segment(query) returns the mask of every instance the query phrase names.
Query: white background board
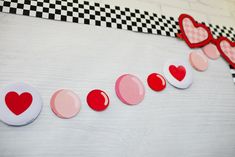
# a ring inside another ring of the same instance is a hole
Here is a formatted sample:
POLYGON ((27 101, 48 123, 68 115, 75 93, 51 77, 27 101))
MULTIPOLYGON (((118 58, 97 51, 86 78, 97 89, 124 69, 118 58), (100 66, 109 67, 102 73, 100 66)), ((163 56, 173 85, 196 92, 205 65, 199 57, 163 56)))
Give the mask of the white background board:
POLYGON ((153 92, 146 84, 147 75, 153 72, 162 73, 164 63, 169 59, 187 59, 190 50, 185 43, 174 38, 136 33, 120 30, 46 20, 0 13, 0 88, 12 83, 21 81, 26 82, 37 88, 43 98, 44 104, 42 112, 38 119, 33 123, 24 127, 13 128, 0 123, 0 157, 55 156, 83 156, 87 157, 94 156, 118 156, 152 156, 177 157, 181 156, 188 157, 231 157, 235 155, 235 89, 228 66, 222 58, 216 61, 210 61, 208 70, 202 73, 194 71, 194 82, 188 90, 178 90, 168 84, 166 89, 160 93, 153 92), (50 97, 54 91, 61 88, 71 89, 78 93, 82 101, 82 110, 78 116, 69 120, 63 120, 56 117, 52 112, 49 105, 50 97), (114 89, 115 81, 123 73, 130 73, 136 75, 143 81, 146 88, 146 95, 144 101, 136 106, 126 106, 116 97, 114 89), (108 109, 101 113, 94 112, 86 104, 86 94, 95 87, 106 91, 110 98, 111 103, 108 109))

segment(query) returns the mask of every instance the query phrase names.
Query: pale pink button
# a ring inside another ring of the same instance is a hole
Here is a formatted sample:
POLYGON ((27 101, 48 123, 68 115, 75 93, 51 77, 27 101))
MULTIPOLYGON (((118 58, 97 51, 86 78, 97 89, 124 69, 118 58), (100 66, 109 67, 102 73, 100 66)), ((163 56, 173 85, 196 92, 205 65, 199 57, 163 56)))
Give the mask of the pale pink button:
POLYGON ((61 90, 56 91, 53 95, 51 99, 50 105, 52 110, 58 117, 67 119, 76 116, 77 114, 80 110, 81 106, 81 102, 77 94, 70 90, 65 89, 61 89, 61 90))
POLYGON ((124 103, 130 105, 135 105, 140 103, 144 98, 145 94, 145 90, 143 85, 139 78, 138 78, 135 76, 130 74, 126 74, 121 76, 117 79, 115 87, 116 93, 119 99, 124 103))
POLYGON ((208 60, 206 56, 204 55, 202 51, 193 51, 195 52, 191 52, 189 58, 191 64, 196 70, 201 71, 205 71, 208 67, 208 60))
POLYGON ((207 46, 202 47, 203 52, 205 53, 208 58, 216 60, 217 59, 220 57, 220 54, 217 48, 214 44, 210 43, 206 45, 207 46))

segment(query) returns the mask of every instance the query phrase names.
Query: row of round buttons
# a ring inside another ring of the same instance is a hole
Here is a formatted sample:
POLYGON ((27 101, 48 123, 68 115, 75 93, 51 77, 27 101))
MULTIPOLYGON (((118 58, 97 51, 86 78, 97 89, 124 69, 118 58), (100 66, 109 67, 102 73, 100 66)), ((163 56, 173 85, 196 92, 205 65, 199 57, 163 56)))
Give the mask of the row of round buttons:
MULTIPOLYGON (((25 125, 30 123, 36 119, 40 112, 42 107, 42 100, 38 92, 32 87, 26 84, 22 83, 18 83, 9 86, 1 90, 0 95, 0 119, 8 125, 19 126, 25 125)), ((123 103, 130 105, 135 105, 140 103, 144 99, 145 93, 144 85, 139 78, 130 74, 126 74, 119 77, 116 82, 115 86, 115 90, 118 97, 123 103)), ((77 94, 70 90, 62 89, 57 91, 52 95, 50 103, 52 111, 60 118, 71 118, 75 116, 80 111, 81 107, 81 103, 80 99, 77 94)), ((170 84, 178 88, 184 89, 189 87, 192 83, 192 73, 190 67, 186 61, 170 60, 165 64, 163 71, 164 71, 164 75, 170 84)), ((219 53, 213 44, 209 44, 202 48, 204 53, 193 51, 189 56, 189 60, 191 64, 195 69, 199 71, 203 71, 207 69, 208 63, 207 57, 212 59, 216 59, 219 57, 219 53)), ((87 98, 87 103, 90 107, 92 109, 96 111, 102 111, 106 109, 109 105, 110 101, 108 96, 103 90, 95 89, 88 93, 87 98)), ((166 82, 164 77, 157 73, 153 73, 148 76, 147 81, 150 88, 155 91, 160 91, 164 90, 166 86, 166 82)))

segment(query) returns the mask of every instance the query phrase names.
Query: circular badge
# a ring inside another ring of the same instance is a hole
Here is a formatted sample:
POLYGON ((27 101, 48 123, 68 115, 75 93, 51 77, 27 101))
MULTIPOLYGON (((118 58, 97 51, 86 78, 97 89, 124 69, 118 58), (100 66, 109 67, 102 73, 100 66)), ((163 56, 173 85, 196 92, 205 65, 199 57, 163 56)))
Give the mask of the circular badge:
POLYGON ((147 82, 150 88, 155 91, 160 91, 164 90, 166 86, 166 82, 165 78, 161 75, 157 73, 153 73, 149 75, 147 79, 147 82))
POLYGON ((163 69, 165 77, 170 84, 178 88, 183 89, 187 88, 192 84, 193 80, 192 71, 190 66, 186 61, 176 60, 168 60, 165 64, 163 69))
POLYGON ((208 67, 208 60, 206 56, 205 56, 203 52, 199 51, 195 51, 191 52, 189 56, 189 60, 191 64, 196 70, 201 71, 205 71, 208 67))
POLYGON ((93 90, 90 92, 89 93, 87 96, 87 102, 90 107, 91 108, 96 111, 102 111, 106 109, 109 105, 109 98, 107 94, 103 91, 98 89, 94 89, 96 90, 93 90))
POLYGON ((145 93, 145 89, 143 84, 139 78, 133 75, 129 74, 127 74, 120 76, 117 80, 115 86, 115 90, 118 97, 122 102, 128 105, 135 105, 140 103, 144 99, 145 93))
POLYGON ((64 89, 62 89, 57 91, 52 95, 50 103, 52 111, 59 117, 61 118, 68 119, 76 116, 79 112, 81 108, 81 103, 80 99, 77 94, 70 90, 64 89))
POLYGON ((0 90, 0 120, 9 125, 15 126, 19 126, 26 125, 34 121, 40 113, 42 106, 43 103, 40 94, 32 87, 26 84, 22 83, 18 83, 7 86, 6 88, 0 90))
POLYGON ((215 45, 211 43, 208 44, 203 47, 202 48, 203 52, 205 53, 208 58, 216 60, 217 59, 220 57, 220 53, 217 48, 216 45, 215 45))

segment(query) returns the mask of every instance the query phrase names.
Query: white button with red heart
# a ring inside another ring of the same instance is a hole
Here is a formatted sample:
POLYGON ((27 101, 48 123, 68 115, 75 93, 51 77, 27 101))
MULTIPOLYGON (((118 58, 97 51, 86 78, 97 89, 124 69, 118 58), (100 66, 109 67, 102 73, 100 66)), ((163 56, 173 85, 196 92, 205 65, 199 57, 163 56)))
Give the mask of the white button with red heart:
POLYGON ((163 72, 164 70, 164 74, 168 82, 172 85, 178 88, 184 89, 189 87, 192 83, 193 80, 191 67, 190 66, 186 61, 176 60, 169 60, 165 63, 164 67, 163 72))
POLYGON ((40 113, 40 112, 42 108, 42 100, 39 93, 32 87, 26 84, 22 83, 17 83, 8 86, 0 91, 0 120, 9 125, 15 126, 19 126, 26 125, 30 123, 35 120, 40 113))

